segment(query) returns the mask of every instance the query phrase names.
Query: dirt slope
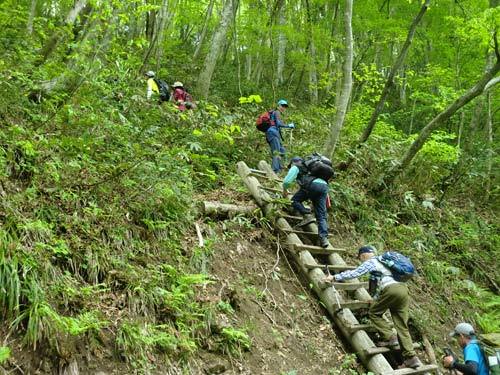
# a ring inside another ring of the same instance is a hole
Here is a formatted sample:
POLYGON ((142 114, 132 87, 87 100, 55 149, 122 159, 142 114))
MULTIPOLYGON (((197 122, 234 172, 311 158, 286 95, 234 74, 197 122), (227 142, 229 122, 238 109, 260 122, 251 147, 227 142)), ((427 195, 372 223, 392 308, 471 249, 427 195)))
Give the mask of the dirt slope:
POLYGON ((191 365, 192 373, 257 374, 330 374, 353 373, 356 364, 343 348, 343 344, 332 329, 331 325, 325 313, 312 293, 307 290, 307 285, 296 277, 283 250, 278 248, 276 239, 270 232, 250 226, 246 220, 242 221, 235 220, 215 223, 216 237, 227 239, 215 242, 209 272, 217 281, 206 293, 231 304, 235 311, 218 319, 237 327, 243 327, 247 329, 252 342, 250 350, 231 357, 227 360, 206 348, 191 365))

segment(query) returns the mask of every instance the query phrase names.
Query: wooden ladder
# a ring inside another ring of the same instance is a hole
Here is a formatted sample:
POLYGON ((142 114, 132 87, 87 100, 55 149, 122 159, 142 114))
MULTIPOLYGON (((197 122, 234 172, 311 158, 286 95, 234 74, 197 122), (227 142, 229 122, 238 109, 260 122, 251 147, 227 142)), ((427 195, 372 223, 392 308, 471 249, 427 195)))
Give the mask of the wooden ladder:
POLYGON ((237 163, 237 171, 254 199, 268 218, 273 220, 275 229, 285 234, 286 238, 284 245, 296 262, 300 270, 308 280, 328 311, 335 324, 366 367, 376 374, 428 374, 437 372, 438 368, 436 364, 425 365, 415 369, 408 368, 402 369, 394 369, 384 355, 393 351, 392 349, 376 347, 368 333, 376 331, 372 325, 359 323, 355 312, 369 307, 371 298, 366 289, 368 284, 355 279, 345 283, 324 283, 325 272, 340 272, 357 268, 347 264, 340 255, 346 253, 347 249, 330 246, 326 248, 308 244, 311 238, 317 238, 317 227, 315 223, 308 224, 305 228, 297 228, 293 226, 304 218, 282 212, 275 207, 273 201, 277 196, 282 197, 283 191, 281 187, 282 180, 278 178, 266 162, 260 161, 257 169, 251 169, 243 162, 237 163), (329 259, 326 264, 324 258, 329 259))

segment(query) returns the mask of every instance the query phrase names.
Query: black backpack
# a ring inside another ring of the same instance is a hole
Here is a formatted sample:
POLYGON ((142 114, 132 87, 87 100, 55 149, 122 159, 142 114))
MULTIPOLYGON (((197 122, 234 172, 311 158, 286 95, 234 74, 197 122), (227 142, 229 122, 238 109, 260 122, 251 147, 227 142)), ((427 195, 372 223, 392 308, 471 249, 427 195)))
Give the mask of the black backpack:
POLYGON ((332 164, 331 160, 319 154, 316 153, 306 158, 306 159, 303 163, 308 173, 308 175, 312 176, 316 178, 320 178, 327 182, 331 179, 335 177, 335 173, 332 164))
POLYGON ((160 100, 163 101, 168 101, 170 98, 170 88, 167 83, 163 80, 159 79, 154 79, 154 80, 157 85, 159 90, 160 100))

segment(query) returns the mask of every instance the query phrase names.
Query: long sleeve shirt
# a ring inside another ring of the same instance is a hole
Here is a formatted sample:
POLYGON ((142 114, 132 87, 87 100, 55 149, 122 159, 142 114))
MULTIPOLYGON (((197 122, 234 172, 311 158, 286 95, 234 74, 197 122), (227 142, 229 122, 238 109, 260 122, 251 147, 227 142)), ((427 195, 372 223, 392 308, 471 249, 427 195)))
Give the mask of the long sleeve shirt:
POLYGON ((278 129, 283 128, 293 128, 293 126, 286 125, 282 120, 281 118, 281 114, 279 110, 273 110, 272 114, 271 115, 271 119, 274 120, 275 125, 278 129))
POLYGON ((392 276, 391 271, 384 266, 376 257, 372 257, 372 258, 364 262, 357 268, 353 270, 348 270, 335 275, 334 276, 335 281, 339 281, 352 279, 357 278, 365 274, 372 272, 380 272, 380 279, 378 287, 380 288, 380 290, 386 287, 391 284, 397 283, 392 276))
POLYGON ((147 99, 149 100, 151 97, 153 92, 154 92, 159 95, 159 90, 158 86, 153 78, 149 78, 147 81, 147 99))
MULTIPOLYGON (((283 181, 283 186, 284 190, 288 189, 296 180, 300 171, 298 167, 294 164, 289 170, 283 181)), ((327 184, 327 182, 320 178, 316 178, 311 182, 318 183, 327 184)))

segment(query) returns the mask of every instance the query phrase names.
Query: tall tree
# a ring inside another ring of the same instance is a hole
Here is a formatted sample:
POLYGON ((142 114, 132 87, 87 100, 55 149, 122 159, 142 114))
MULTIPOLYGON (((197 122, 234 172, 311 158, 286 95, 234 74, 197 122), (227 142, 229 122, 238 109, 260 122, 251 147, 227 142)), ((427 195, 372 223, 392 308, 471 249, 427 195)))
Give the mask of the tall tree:
POLYGON ((477 83, 464 94, 456 100, 434 118, 422 129, 417 138, 412 144, 400 161, 393 166, 382 180, 381 189, 385 185, 391 185, 400 174, 405 171, 415 156, 425 143, 433 131, 450 118, 455 113, 473 99, 485 92, 485 88, 489 89, 499 81, 494 77, 500 70, 500 55, 497 38, 495 33, 494 39, 495 47, 496 61, 494 65, 484 73, 477 83))
POLYGON ((278 24, 279 28, 278 41, 278 50, 277 63, 276 80, 278 85, 282 85, 284 81, 283 74, 285 63, 285 58, 287 42, 287 38, 285 32, 282 30, 286 23, 286 17, 285 2, 286 1, 282 0, 278 2, 278 24))
POLYGON ((330 135, 325 147, 324 154, 330 157, 333 156, 344 122, 346 112, 352 89, 353 42, 352 25, 352 18, 353 0, 345 0, 344 18, 345 36, 345 58, 343 67, 342 90, 338 101, 338 105, 334 121, 330 129, 330 135))
POLYGON ((380 113, 383 111, 386 100, 394 84, 394 79, 396 75, 401 68, 406 58, 417 27, 430 5, 430 0, 425 0, 421 7, 419 12, 413 21, 409 29, 406 40, 397 58, 392 67, 385 84, 384 88, 375 108, 368 123, 358 141, 358 145, 366 142, 372 132, 380 113))
POLYGON ((232 23, 234 18, 234 15, 239 5, 239 0, 226 0, 223 9, 219 26, 212 39, 210 50, 205 59, 204 67, 199 76, 197 90, 200 97, 206 99, 209 93, 212 78, 219 55, 226 41, 226 37, 228 30, 232 23))
POLYGON ((214 3, 215 5, 215 0, 210 0, 206 13, 206 14, 203 26, 198 42, 197 46, 193 55, 193 59, 195 62, 198 58, 201 51, 202 46, 207 34, 208 26, 213 11, 214 3))

